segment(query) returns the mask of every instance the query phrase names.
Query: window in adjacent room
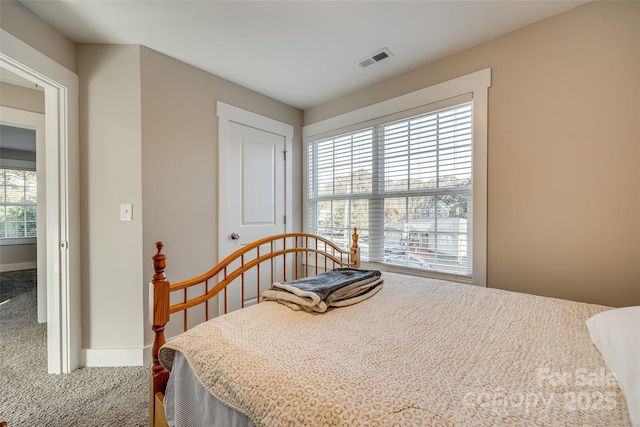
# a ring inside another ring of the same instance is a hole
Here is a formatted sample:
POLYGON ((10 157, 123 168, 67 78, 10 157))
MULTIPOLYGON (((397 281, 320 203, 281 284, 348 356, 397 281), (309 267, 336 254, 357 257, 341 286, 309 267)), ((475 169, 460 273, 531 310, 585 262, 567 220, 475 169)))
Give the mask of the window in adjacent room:
POLYGON ((37 186, 36 171, 6 168, 0 168, 0 238, 6 239, 17 238, 35 238, 36 234, 37 186))
POLYGON ((377 263, 380 268, 409 269, 427 274, 451 276, 478 284, 484 284, 485 244, 473 245, 486 241, 486 84, 479 109, 474 91, 452 93, 452 96, 401 110, 388 112, 382 116, 307 137, 306 227, 309 232, 323 236, 345 247, 350 246, 350 237, 353 227, 359 228, 362 261, 377 263), (473 211, 479 205, 481 213, 473 211))

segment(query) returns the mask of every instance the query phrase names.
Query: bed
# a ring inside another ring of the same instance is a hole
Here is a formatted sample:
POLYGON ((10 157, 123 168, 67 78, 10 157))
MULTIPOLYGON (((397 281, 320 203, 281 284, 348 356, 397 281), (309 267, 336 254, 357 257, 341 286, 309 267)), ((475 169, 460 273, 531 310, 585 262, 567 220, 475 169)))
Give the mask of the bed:
MULTIPOLYGON (((356 304, 319 313, 296 311, 278 302, 246 303, 259 301, 260 293, 274 282, 316 275, 337 268, 360 268, 357 230, 353 232, 351 248, 344 250, 321 237, 295 232, 266 238, 241 248, 205 274, 194 279, 170 284, 165 277, 166 258, 160 242, 153 260, 155 273, 152 281, 154 346, 150 388, 150 426, 240 425, 244 426, 407 425, 511 425, 633 426, 629 413, 635 414, 635 382, 625 382, 621 377, 637 364, 637 345, 621 336, 627 357, 612 370, 605 361, 610 343, 599 344, 598 338, 609 337, 606 315, 621 313, 608 307, 383 272, 384 285, 376 295, 356 304), (171 314, 183 324, 184 332, 165 343, 164 330, 171 314), (211 303, 226 314, 201 323, 188 317, 195 309, 208 320, 212 312, 211 303), (239 297, 239 303, 230 303, 231 297, 239 297)), ((634 331, 635 321, 624 315, 627 327, 617 329, 634 331)))

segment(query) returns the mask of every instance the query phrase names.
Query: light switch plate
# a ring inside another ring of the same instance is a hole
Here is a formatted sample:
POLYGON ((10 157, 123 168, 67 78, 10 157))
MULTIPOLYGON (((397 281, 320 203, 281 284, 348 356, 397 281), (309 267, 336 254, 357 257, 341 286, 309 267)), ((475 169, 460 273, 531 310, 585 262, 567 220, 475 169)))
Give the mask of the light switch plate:
POLYGON ((120 220, 123 221, 132 221, 132 204, 121 204, 120 207, 120 220))

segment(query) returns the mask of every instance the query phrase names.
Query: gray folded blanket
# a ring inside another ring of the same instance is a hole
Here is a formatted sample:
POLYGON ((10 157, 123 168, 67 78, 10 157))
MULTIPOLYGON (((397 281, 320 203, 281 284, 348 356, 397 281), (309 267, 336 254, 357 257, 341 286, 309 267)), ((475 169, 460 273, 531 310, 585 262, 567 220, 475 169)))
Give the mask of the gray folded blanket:
POLYGON ((369 298, 379 291, 383 284, 380 271, 371 270, 363 270, 347 268, 340 268, 313 276, 287 282, 274 282, 271 288, 263 293, 261 297, 263 301, 276 301, 288 306, 294 310, 303 310, 311 312, 324 312, 330 307, 341 307, 354 304, 369 298))

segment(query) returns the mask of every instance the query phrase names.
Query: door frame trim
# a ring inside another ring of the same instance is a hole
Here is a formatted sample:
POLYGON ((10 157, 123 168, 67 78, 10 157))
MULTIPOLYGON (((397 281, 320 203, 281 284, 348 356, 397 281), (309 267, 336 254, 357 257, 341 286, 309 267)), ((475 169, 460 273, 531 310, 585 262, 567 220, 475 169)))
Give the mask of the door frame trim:
POLYGON ((47 308, 47 332, 48 372, 53 374, 68 373, 80 367, 81 331, 80 276, 80 220, 79 197, 79 80, 77 75, 5 30, 0 29, 0 66, 1 66, 45 88, 45 123, 46 204, 47 308))

